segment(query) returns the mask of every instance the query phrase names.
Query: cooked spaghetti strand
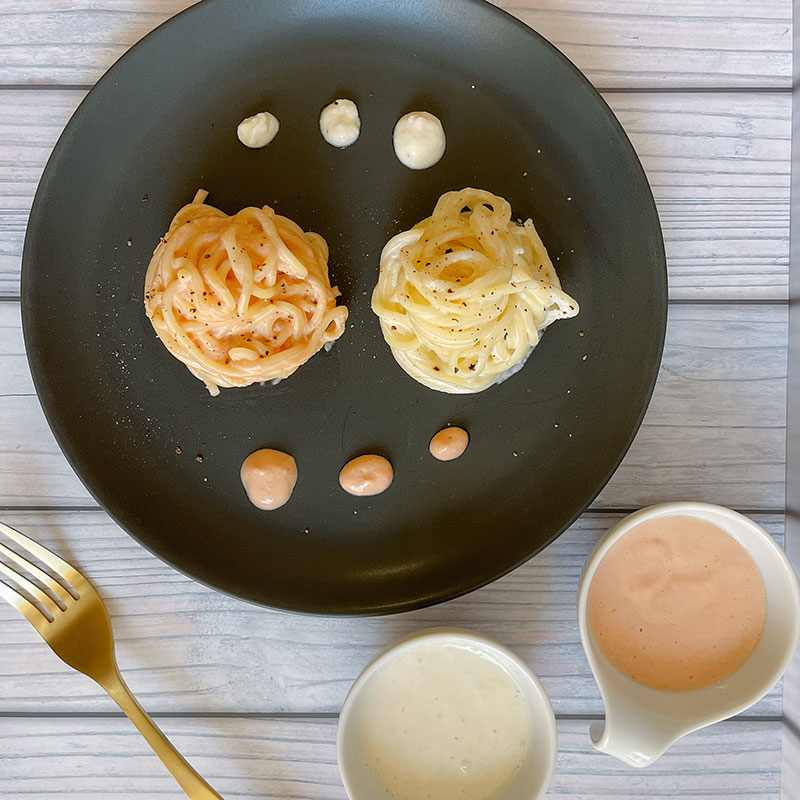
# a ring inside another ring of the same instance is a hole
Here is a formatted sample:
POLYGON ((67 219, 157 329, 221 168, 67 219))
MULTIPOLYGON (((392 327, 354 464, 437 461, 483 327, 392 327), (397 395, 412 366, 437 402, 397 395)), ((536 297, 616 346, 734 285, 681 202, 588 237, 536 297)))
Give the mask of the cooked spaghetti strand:
POLYGON ((468 188, 444 194, 437 203, 432 216, 392 238, 382 251, 379 278, 372 296, 372 309, 380 319, 383 334, 398 364, 413 378, 432 389, 450 393, 477 393, 519 370, 538 341, 540 332, 555 320, 576 316, 579 304, 562 290, 554 267, 530 219, 521 225, 512 222, 509 202, 487 191, 468 188))
POLYGON ((200 189, 192 202, 178 211, 150 261, 145 280, 145 310, 160 340, 215 396, 220 388, 248 386, 253 383, 286 378, 323 347, 343 335, 348 308, 335 305, 340 292, 329 284, 327 242, 316 233, 304 232, 292 220, 276 214, 269 206, 245 208, 231 217, 204 202, 208 193, 200 189))

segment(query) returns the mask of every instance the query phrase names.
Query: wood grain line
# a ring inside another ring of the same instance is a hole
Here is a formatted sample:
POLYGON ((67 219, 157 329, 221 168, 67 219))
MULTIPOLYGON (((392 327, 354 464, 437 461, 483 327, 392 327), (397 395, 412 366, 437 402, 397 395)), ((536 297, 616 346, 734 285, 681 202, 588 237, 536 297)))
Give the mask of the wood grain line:
MULTIPOLYGON (((645 421, 622 465, 595 504, 596 508, 630 508, 671 499, 710 500, 738 508, 765 509, 784 507, 787 306, 781 305, 671 305, 667 339, 659 381, 645 421)), ((19 306, 0 303, 0 484, 0 506, 95 506, 64 459, 44 421, 29 374, 20 329, 19 306)))
MULTIPOLYGON (((711 0, 703 4, 688 0, 626 0, 622 6, 618 0, 500 0, 496 3, 532 27, 558 47, 598 86, 623 87, 677 86, 704 87, 725 86, 771 88, 791 86, 791 2, 784 0, 753 4, 745 0, 711 0)), ((70 0, 5 0, 0 11, 0 83, 39 85, 93 83, 130 46, 169 17, 192 4, 192 0, 106 0, 101 4, 78 4, 70 0)))
MULTIPOLYGON (((554 778, 547 796, 551 800, 644 800, 648 798, 724 799, 777 800, 780 781, 780 724, 776 722, 722 723, 683 738, 643 775, 592 749, 586 720, 558 722, 559 751, 554 778)), ((0 795, 22 800, 92 798, 181 800, 183 796, 127 720, 83 720, 33 719, 17 721, 14 730, 0 731, 0 795)), ((223 796, 243 800, 270 798, 301 798, 305 800, 346 800, 336 764, 334 720, 161 720, 161 726, 188 758, 223 796)))
MULTIPOLYGON (((617 93, 607 97, 642 159, 659 209, 667 250, 671 299, 725 300, 788 300, 788 250, 791 100, 790 95, 617 93)), ((20 261, 28 212, 44 165, 60 132, 85 93, 63 90, 45 92, 35 91, 0 91, 0 295, 18 297, 20 261)))
MULTIPOLYGON (((193 582, 164 565, 126 535, 101 512, 38 512, 3 512, 3 520, 51 548, 77 566, 95 583, 111 614, 120 665, 127 681, 149 711, 161 714, 206 715, 336 713, 353 679, 388 644, 417 629, 444 625, 472 628, 504 643, 523 657, 540 677, 559 715, 602 715, 603 705, 579 643, 574 596, 584 562, 597 540, 620 516, 588 513, 535 558, 489 586, 439 606, 390 617, 359 619, 311 617, 270 611, 237 601, 193 582)), ((11 607, 0 604, 0 711, 7 713, 109 713, 117 708, 94 683, 66 668, 41 642, 29 624, 11 607)), ((779 686, 746 713, 751 716, 774 717, 781 713, 781 691, 779 686)), ((783 515, 759 515, 754 518, 782 542, 783 515)))

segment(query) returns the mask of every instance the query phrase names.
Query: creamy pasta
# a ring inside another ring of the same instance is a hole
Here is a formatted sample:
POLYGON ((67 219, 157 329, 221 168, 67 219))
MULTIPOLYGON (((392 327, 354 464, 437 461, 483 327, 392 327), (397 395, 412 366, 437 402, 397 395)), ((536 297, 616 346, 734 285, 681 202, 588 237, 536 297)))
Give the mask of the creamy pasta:
POLYGON ((437 203, 432 216, 392 238, 382 251, 379 279, 372 296, 372 308, 380 319, 382 332, 398 364, 413 378, 432 389, 450 393, 475 393, 483 390, 521 368, 532 349, 538 342, 540 332, 554 321, 577 315, 578 302, 561 290, 560 281, 531 219, 520 225, 512 222, 509 202, 487 191, 468 188, 444 194, 437 203))
POLYGON ((328 272, 328 245, 319 234, 304 231, 290 219, 276 214, 269 206, 244 208, 232 217, 204 202, 208 192, 200 190, 191 203, 179 210, 152 257, 145 279, 145 309, 157 334, 167 349, 204 383, 212 395, 218 395, 220 387, 238 387, 288 377, 320 349, 343 335, 348 312, 344 306, 336 306, 337 288, 331 287, 328 272))

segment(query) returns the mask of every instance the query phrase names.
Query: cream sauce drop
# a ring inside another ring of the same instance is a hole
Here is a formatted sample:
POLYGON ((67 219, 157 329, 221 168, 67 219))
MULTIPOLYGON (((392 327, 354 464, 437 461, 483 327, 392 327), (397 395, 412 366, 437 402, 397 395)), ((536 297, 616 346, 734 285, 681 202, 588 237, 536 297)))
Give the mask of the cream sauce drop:
POLYGON ((261 112, 244 120, 237 126, 237 135, 242 144, 250 148, 257 149, 264 147, 272 141, 278 133, 280 126, 279 120, 269 112, 261 112))
POLYGON ((441 121, 435 116, 425 111, 409 113, 400 118, 396 124, 393 133, 393 144, 397 158, 408 168, 418 170, 429 168, 438 162, 445 152, 446 140, 444 131, 441 121))
POLYGON ((462 645, 430 642, 401 653, 379 669, 364 688, 360 703, 358 739, 367 769, 386 797, 402 800, 431 798, 438 800, 489 800, 500 797, 520 772, 532 747, 532 714, 524 691, 504 668, 489 657, 462 645))
POLYGON ((465 451, 469 442, 469 436, 466 430, 459 427, 454 426, 441 429, 431 440, 429 446, 430 453, 435 458, 442 461, 449 461, 459 458, 465 451))
POLYGON ((353 495, 360 496, 373 496, 381 493, 389 487, 393 480, 393 471, 391 463, 386 459, 377 455, 362 455, 348 462, 341 470, 339 476, 339 483, 344 490, 353 495))
POLYGON ((730 535, 710 522, 690 516, 660 516, 641 523, 622 536, 602 559, 592 579, 587 604, 589 625, 601 650, 618 669, 640 684, 661 690, 688 691, 712 684, 730 675, 751 655, 762 633, 766 609, 766 596, 761 574, 747 551, 730 535))
POLYGON ((261 449, 249 455, 242 464, 240 476, 248 497, 254 505, 263 510, 274 510, 286 504, 291 496, 297 480, 298 472, 295 460, 291 455, 273 449, 261 449))
POLYGON ((343 148, 348 147, 356 141, 360 134, 361 123, 357 106, 354 102, 348 99, 337 99, 323 109, 320 116, 319 123, 322 135, 326 142, 336 147, 343 148))

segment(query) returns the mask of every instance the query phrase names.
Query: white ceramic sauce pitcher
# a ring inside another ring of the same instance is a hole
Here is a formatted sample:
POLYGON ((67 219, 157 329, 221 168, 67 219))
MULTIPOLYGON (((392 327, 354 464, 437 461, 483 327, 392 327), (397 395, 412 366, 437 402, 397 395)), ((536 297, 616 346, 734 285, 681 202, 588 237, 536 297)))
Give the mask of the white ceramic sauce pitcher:
POLYGON ((582 644, 605 704, 605 723, 592 723, 590 734, 595 747, 635 767, 646 767, 659 758, 672 743, 685 734, 740 713, 763 697, 781 678, 797 646, 800 635, 800 591, 795 574, 785 554, 769 534, 749 518, 724 507, 701 503, 680 502, 652 506, 626 517, 609 530, 587 559, 578 590, 578 619, 582 644), (658 690, 641 685, 620 672, 600 650, 588 625, 587 600, 590 584, 601 560, 615 542, 638 524, 658 516, 692 516, 711 522, 732 535, 750 554, 760 571, 766 589, 766 614, 762 636, 747 661, 727 678, 704 688, 687 692, 658 690))

